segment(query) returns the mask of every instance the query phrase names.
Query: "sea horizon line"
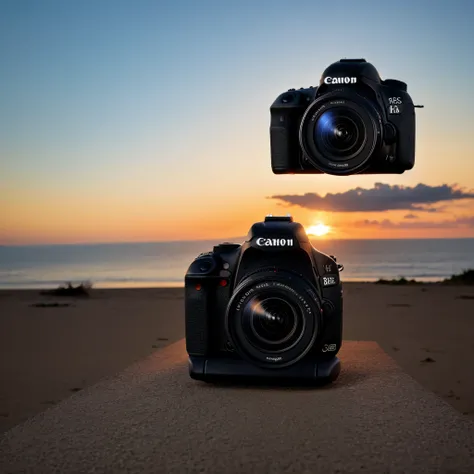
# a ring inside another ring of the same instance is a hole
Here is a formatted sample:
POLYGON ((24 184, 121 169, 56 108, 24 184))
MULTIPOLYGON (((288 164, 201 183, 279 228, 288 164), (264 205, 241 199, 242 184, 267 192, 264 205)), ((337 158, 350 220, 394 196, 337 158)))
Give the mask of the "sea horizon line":
MULTIPOLYGON (((117 241, 95 242, 73 242, 51 243, 8 244, 0 244, 0 248, 40 247, 75 246, 90 246, 113 245, 125 245, 148 244, 160 244, 212 242, 226 242, 241 243, 246 240, 246 236, 238 237, 217 238, 195 239, 171 240, 117 241)), ((404 241, 427 240, 437 240, 441 241, 460 240, 474 240, 474 236, 470 237, 421 237, 399 238, 320 238, 316 237, 310 237, 311 242, 363 241, 404 241)))

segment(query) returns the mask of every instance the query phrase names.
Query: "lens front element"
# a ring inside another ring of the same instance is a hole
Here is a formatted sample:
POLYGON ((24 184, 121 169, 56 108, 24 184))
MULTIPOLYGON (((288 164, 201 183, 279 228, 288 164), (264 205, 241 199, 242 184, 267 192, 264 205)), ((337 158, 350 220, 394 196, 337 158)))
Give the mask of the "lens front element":
POLYGON ((363 122, 359 115, 351 111, 339 107, 327 110, 317 119, 314 129, 314 138, 316 146, 322 154, 335 160, 344 160, 348 159, 358 152, 363 145, 365 140, 365 127, 363 122))
POLYGON ((277 296, 263 297, 257 295, 247 303, 243 313, 243 323, 246 328, 247 336, 254 346, 274 352, 284 350, 292 346, 301 337, 302 329, 304 329, 304 321, 298 307, 287 301, 277 296))

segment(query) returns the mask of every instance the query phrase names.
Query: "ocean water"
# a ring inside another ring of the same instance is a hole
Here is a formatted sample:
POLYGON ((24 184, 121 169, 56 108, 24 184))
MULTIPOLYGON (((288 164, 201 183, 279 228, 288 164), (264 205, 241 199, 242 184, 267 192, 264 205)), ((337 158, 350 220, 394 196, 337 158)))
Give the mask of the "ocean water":
MULTIPOLYGON (((111 288, 183 286, 185 273, 192 260, 201 252, 212 250, 212 246, 222 241, 197 241, 115 244, 28 246, 0 246, 0 289, 30 289, 53 288, 67 281, 74 283, 90 280, 96 288, 111 288)), ((396 278, 403 277, 426 281, 438 281, 469 268, 474 268, 474 239, 414 239, 410 240, 327 240, 313 241, 313 245, 320 251, 336 256, 338 261, 345 267, 341 275, 342 281, 374 281, 380 278, 396 278)), ((240 244, 244 239, 233 239, 240 244)))

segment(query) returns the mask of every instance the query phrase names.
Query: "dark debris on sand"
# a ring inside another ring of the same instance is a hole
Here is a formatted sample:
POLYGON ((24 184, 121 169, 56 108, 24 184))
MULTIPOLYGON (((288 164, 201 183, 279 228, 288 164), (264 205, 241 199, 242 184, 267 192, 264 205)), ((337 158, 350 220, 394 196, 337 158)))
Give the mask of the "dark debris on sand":
POLYGON ((29 305, 32 307, 39 307, 43 308, 56 307, 67 307, 74 306, 69 303, 36 303, 29 305))
POLYGON ((85 297, 89 297, 92 288, 92 284, 88 282, 84 282, 75 287, 69 282, 64 285, 52 290, 47 290, 39 292, 41 295, 54 296, 64 296, 85 297))

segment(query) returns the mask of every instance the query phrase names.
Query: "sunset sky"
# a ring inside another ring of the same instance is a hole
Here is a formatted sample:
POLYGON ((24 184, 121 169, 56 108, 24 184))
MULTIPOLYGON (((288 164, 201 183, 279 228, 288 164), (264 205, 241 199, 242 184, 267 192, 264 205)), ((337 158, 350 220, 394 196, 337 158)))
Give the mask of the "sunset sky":
POLYGON ((474 237, 474 63, 471 52, 474 45, 474 1, 341 1, 334 2, 262 0, 225 1, 221 0, 125 1, 84 0, 80 2, 4 0, 0 5, 0 244, 26 244, 181 240, 244 236, 251 224, 268 214, 291 214, 306 227, 322 223, 331 230, 324 238, 387 238, 474 237), (417 111, 416 168, 402 175, 334 177, 329 175, 277 176, 270 171, 269 106, 282 91, 318 84, 323 69, 343 57, 362 57, 373 63, 383 77, 404 80, 415 103, 426 107, 417 111))

